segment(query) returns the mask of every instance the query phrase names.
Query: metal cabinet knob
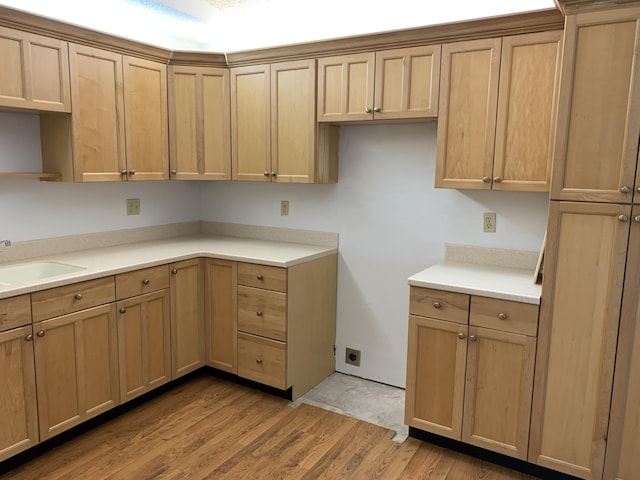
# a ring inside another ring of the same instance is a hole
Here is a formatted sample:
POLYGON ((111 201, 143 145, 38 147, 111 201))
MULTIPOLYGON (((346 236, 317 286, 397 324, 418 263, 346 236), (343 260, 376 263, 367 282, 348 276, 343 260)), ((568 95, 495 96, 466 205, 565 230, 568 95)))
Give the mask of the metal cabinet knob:
POLYGON ((143 279, 142 281, 143 285, 149 285, 150 281, 147 279, 143 279))
POLYGON ((263 316, 263 312, 261 311, 257 311, 256 314, 258 317, 262 317, 263 316))
POLYGON ((36 335, 41 338, 45 336, 45 332, 44 330, 40 330, 36 335))
POLYGON ((504 313, 500 312, 498 315, 498 317, 500 320, 504 320, 507 319, 507 315, 504 313))
POLYGON ((500 183, 502 182, 502 178, 497 176, 496 177, 495 176, 493 180, 494 182, 495 183, 500 183))
POLYGON ((465 334, 461 332, 459 333, 457 334, 459 335, 457 335, 460 340, 461 338, 461 340, 465 338, 465 334))
POLYGON ((264 276, 263 278, 263 275, 259 274, 255 277, 259 280, 263 280, 264 276))
POLYGON ((176 275, 178 271, 177 268, 173 268, 171 271, 171 273, 175 275, 175 273, 176 275))
POLYGON ((123 176, 126 176, 127 174, 127 170, 123 170, 119 173, 123 176))
POLYGON ((266 177, 267 177, 271 174, 267 171, 264 171, 263 175, 266 177))
POLYGON ((434 308, 439 309, 441 308, 441 303, 437 301, 433 302, 433 304, 434 308))
POLYGON ((366 107, 364 111, 364 112, 368 114, 369 112, 370 114, 372 110, 370 108, 366 107))
POLYGON ((482 177, 482 181, 485 183, 489 183, 491 180, 491 178, 487 176, 483 176, 485 177, 482 177))
POLYGON ((637 187, 637 192, 640 193, 640 186, 637 187))
POLYGON ((123 314, 126 313, 126 309, 125 307, 121 307, 119 311, 119 312, 123 314))
POLYGON ((618 220, 621 222, 628 222, 629 219, 627 215, 622 214, 618 216, 618 220))
POLYGON ((629 186, 625 185, 623 185, 620 189, 621 193, 627 194, 631 192, 631 188, 629 186))
POLYGON ((80 293, 77 293, 74 298, 77 300, 81 300, 83 297, 84 296, 80 293))
POLYGON ((634 217, 634 221, 638 223, 640 223, 640 215, 638 215, 634 217))
POLYGON ((472 335, 470 337, 469 335, 469 340, 473 342, 477 341, 478 338, 476 337, 478 336, 472 335))
POLYGON ((381 108, 379 107, 375 107, 373 111, 376 113, 377 113, 381 112, 381 108))
POLYGON ((171 175, 172 173, 173 175, 177 174, 177 170, 176 169, 172 169, 171 171, 171 175))
POLYGON ((278 174, 274 171, 273 170, 270 174, 272 177, 276 177, 277 175, 278 174))
POLYGON ((136 171, 135 173, 135 170, 129 170, 128 173, 128 175, 132 176, 135 175, 136 171))
POLYGON ((256 363, 260 365, 261 363, 262 365, 262 359, 258 358, 257 360, 256 358, 256 363))
POLYGON ((28 334, 25 338, 26 341, 31 341, 33 340, 33 336, 32 334, 28 334))

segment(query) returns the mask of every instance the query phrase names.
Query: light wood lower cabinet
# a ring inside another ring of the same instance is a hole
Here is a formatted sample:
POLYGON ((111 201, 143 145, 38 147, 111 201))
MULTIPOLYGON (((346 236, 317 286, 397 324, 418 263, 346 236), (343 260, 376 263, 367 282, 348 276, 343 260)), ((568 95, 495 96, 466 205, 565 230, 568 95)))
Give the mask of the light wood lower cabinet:
POLYGON ((405 422, 413 427, 520 459, 526 459, 527 452, 533 383, 538 307, 534 305, 416 287, 411 287, 410 304, 405 422))
POLYGON ((117 301, 118 321, 118 342, 120 377, 120 396, 123 403, 141 395, 171 380, 171 341, 169 275, 168 265, 121 274, 116 276, 116 292, 119 299, 133 294, 134 296, 117 301), (149 293, 140 293, 151 289, 149 293))
POLYGON ((174 263, 169 266, 171 274, 170 281, 172 378, 175 379, 204 365, 205 338, 204 334, 203 297, 203 275, 201 258, 174 263))
POLYGON ((57 317, 33 324, 40 439, 45 440, 112 408, 119 404, 117 344, 115 305, 108 304, 57 317))

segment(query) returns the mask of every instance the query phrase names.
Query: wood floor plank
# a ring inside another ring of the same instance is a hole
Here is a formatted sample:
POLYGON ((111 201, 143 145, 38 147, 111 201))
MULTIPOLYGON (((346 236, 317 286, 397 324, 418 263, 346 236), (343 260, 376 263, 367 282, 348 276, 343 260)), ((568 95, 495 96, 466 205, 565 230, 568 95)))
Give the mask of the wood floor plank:
POLYGON ((396 480, 526 480, 534 478, 498 466, 410 438, 401 444, 392 441, 393 431, 349 417, 305 404, 294 407, 285 400, 207 375, 201 375, 55 448, 24 465, 0 476, 0 480, 180 480, 184 479, 277 480, 365 479, 396 480))

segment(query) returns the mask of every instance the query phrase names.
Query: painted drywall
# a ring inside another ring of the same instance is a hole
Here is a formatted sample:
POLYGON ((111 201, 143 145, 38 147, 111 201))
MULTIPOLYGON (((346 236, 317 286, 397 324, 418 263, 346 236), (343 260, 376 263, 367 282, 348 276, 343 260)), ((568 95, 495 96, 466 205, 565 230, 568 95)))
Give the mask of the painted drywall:
POLYGON ((408 296, 407 277, 443 259, 445 242, 451 243, 535 251, 540 249, 546 226, 548 195, 534 193, 463 191, 434 188, 436 123, 350 126, 341 127, 339 183, 332 185, 305 185, 259 184, 244 182, 213 182, 202 185, 201 218, 205 220, 339 232, 340 236, 338 286, 337 349, 336 370, 397 386, 405 385, 408 296), (482 213, 488 211, 497 213, 497 233, 482 233, 482 213), (347 346, 362 350, 361 367, 345 365, 344 353, 347 346), (287 218, 280 216, 280 200, 290 200, 290 214, 287 218))
MULTIPOLYGON (((42 182, 36 179, 12 179, 0 178, 0 239, 9 239, 14 242, 71 235, 199 220, 199 187, 190 182, 131 182, 80 184, 53 182, 42 182), (134 216, 126 216, 126 198, 141 198, 141 214, 134 216)), ((41 160, 39 130, 39 120, 37 115, 0 112, 0 172, 26 172, 41 171, 41 160)))

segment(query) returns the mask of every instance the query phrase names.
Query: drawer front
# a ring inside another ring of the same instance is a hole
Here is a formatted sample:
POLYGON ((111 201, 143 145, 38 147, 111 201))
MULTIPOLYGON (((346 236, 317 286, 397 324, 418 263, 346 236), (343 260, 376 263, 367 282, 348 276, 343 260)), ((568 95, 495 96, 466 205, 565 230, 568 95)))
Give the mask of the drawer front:
POLYGON ((287 272, 286 268, 276 267, 245 263, 238 263, 237 284, 282 292, 287 292, 287 272))
POLYGON ((412 286, 410 289, 410 314, 420 316, 466 324, 468 320, 470 295, 446 291, 412 286))
POLYGON ((19 295, 21 296, 12 297, 0 300, 0 332, 6 331, 15 328, 31 324, 31 304, 29 295, 19 295))
POLYGON ((36 322, 62 315, 113 302, 115 298, 114 280, 112 276, 88 281, 51 289, 31 294, 33 322, 36 322))
POLYGON ((486 297, 472 296, 471 300, 470 317, 470 324, 476 326, 488 328, 508 332, 518 333, 529 336, 536 336, 537 332, 539 307, 535 305, 486 297))
POLYGON ((169 287, 169 265, 162 265, 160 266, 143 269, 116 275, 116 291, 117 299, 122 299, 131 297, 167 288, 169 287))
POLYGON ((286 294, 278 292, 253 288, 244 286, 238 286, 237 294, 238 304, 238 330, 249 333, 282 341, 286 341, 286 294))
POLYGON ((281 389, 286 389, 286 345, 285 343, 239 332, 238 337, 238 376, 281 389))

